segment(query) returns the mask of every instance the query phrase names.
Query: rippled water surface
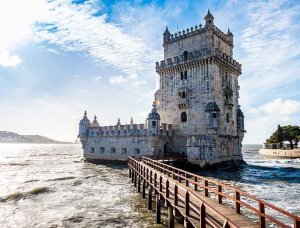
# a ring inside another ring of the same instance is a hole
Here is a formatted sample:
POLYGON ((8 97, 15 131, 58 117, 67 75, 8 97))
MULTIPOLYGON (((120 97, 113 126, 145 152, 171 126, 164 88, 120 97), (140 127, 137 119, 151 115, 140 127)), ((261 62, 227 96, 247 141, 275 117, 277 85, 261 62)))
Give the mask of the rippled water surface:
POLYGON ((27 144, 0 144, 0 227, 151 227, 155 226, 154 221, 154 214, 147 212, 145 201, 142 201, 140 195, 136 193, 128 178, 128 172, 125 166, 109 166, 89 164, 82 161, 82 151, 80 145, 49 145, 27 144))
MULTIPOLYGON (((82 161, 82 151, 80 145, 52 145, 30 144, 0 144, 0 227, 164 227, 155 224, 154 214, 147 211, 146 202, 135 190, 128 179, 128 172, 125 166, 109 166, 89 164, 82 161)), ((259 146, 247 145, 244 148, 244 158, 249 165, 245 169, 237 170, 206 171, 201 174, 236 185, 256 196, 288 210, 293 213, 300 215, 300 159, 263 159, 258 154, 259 146)))

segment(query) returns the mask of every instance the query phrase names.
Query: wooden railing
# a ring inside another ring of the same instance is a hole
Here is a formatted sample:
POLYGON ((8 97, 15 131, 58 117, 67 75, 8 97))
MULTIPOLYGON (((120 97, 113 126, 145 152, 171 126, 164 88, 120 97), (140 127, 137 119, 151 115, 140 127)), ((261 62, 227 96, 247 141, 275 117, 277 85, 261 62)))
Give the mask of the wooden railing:
MULTIPOLYGON (((148 160, 144 160, 145 158, 141 160, 145 162, 140 162, 130 157, 129 156, 128 163, 131 177, 134 184, 137 188, 139 192, 141 191, 140 182, 137 182, 137 178, 140 178, 144 180, 143 185, 143 197, 145 197, 145 192, 146 182, 149 188, 148 192, 148 197, 151 198, 152 192, 154 190, 156 195, 161 195, 164 199, 170 203, 168 207, 173 208, 173 207, 182 208, 182 215, 183 215, 190 220, 195 217, 199 219, 193 219, 200 223, 200 227, 205 227, 206 224, 212 227, 222 227, 226 228, 231 227, 235 228, 239 226, 233 222, 229 218, 225 216, 215 208, 206 203, 202 201, 200 197, 192 191, 181 184, 165 175, 159 171, 156 172, 152 165, 147 164, 148 160)), ((152 209, 151 200, 149 205, 148 203, 148 209, 152 209)), ((158 223, 161 220, 157 218, 158 223)), ((189 226, 185 224, 185 227, 189 227, 189 226)), ((184 223, 188 222, 186 219, 184 223)), ((175 227, 170 225, 169 225, 169 227, 175 227)))
MULTIPOLYGON (((210 197, 212 192, 217 197, 218 203, 222 205, 224 197, 228 202, 229 204, 234 205, 236 213, 241 214, 241 207, 257 215, 259 219, 260 227, 266 227, 266 221, 275 224, 280 227, 291 227, 286 224, 271 216, 267 211, 272 210, 278 213, 278 215, 283 216, 289 219, 295 228, 300 228, 300 217, 290 213, 282 209, 263 200, 257 198, 243 191, 236 188, 196 174, 185 171, 164 163, 144 157, 142 157, 141 161, 148 166, 158 171, 171 178, 180 182, 185 182, 185 186, 189 188, 193 188, 194 191, 202 191, 206 197, 210 197), (257 206, 253 206, 254 203, 257 203, 257 206), (248 202, 253 202, 252 205, 248 202)), ((134 166, 134 168, 138 168, 138 161, 133 159, 134 158, 129 158, 129 164, 134 166)))

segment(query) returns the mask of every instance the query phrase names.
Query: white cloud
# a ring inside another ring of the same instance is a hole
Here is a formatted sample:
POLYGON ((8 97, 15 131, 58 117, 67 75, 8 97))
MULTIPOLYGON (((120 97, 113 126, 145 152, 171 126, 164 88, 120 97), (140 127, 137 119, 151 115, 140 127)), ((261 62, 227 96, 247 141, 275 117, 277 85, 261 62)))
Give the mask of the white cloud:
POLYGON ((34 22, 40 18, 43 13, 43 2, 40 0, 23 1, 21 0, 11 0, 7 1, 0 1, 0 29, 1 33, 0 38, 0 66, 5 67, 16 66, 21 63, 21 58, 16 54, 12 54, 11 51, 22 44, 23 42, 31 39, 33 34, 32 32, 33 28, 34 22))
POLYGON ((116 25, 107 22, 107 17, 105 14, 100 16, 94 16, 98 9, 92 3, 96 1, 88 1, 82 4, 73 4, 68 0, 58 0, 47 3, 47 15, 40 23, 35 32, 38 41, 48 41, 49 43, 57 45, 64 50, 85 52, 97 62, 105 63, 119 69, 128 74, 131 74, 149 67, 153 65, 153 59, 155 59, 156 52, 149 48, 143 40, 139 37, 129 33, 116 25))
POLYGON ((102 76, 97 76, 93 78, 95 81, 100 81, 102 78, 102 76))
POLYGON ((294 58, 300 55, 300 49, 298 44, 299 40, 299 31, 300 27, 299 23, 295 23, 299 17, 300 6, 287 5, 288 1, 276 0, 266 0, 268 1, 250 2, 247 7, 248 11, 247 15, 248 19, 245 24, 246 26, 243 30, 241 38, 242 40, 241 44, 244 52, 244 57, 241 61, 244 65, 243 70, 250 77, 242 79, 249 90, 260 88, 265 90, 270 89, 275 87, 300 78, 300 76, 296 69, 299 69, 300 65, 300 61, 294 58))
POLYGON ((111 84, 119 84, 127 81, 125 77, 120 75, 121 76, 113 76, 109 78, 110 85, 111 84))
MULTIPOLYGON (((155 61, 161 53, 154 49, 149 45, 149 41, 153 36, 155 30, 153 26, 158 26, 160 12, 157 11, 154 5, 145 11, 147 14, 147 18, 137 18, 130 29, 123 19, 125 16, 120 19, 121 24, 117 25, 107 21, 107 15, 103 14, 99 16, 94 16, 101 9, 97 0, 90 0, 80 4, 75 4, 70 0, 55 0, 51 1, 43 0, 33 0, 29 1, 13 0, 8 1, 4 1, 0 3, 0 27, 1 31, 0 42, 0 65, 5 66, 15 66, 21 63, 21 58, 16 54, 12 55, 11 51, 27 41, 45 42, 46 41, 57 46, 66 51, 83 52, 92 58, 96 62, 109 65, 119 69, 128 75, 137 73, 142 70, 153 68, 155 61)), ((133 11, 125 17, 129 20, 137 16, 137 11, 133 11)), ((46 49, 51 52, 57 53, 57 50, 51 48, 46 49)), ((125 76, 126 80, 133 77, 125 76)))
POLYGON ((247 113, 248 115, 246 121, 246 129, 249 133, 245 134, 245 143, 262 143, 262 140, 268 138, 272 132, 276 129, 277 124, 286 125, 299 125, 300 121, 299 119, 300 113, 300 101, 288 99, 289 100, 284 100, 281 98, 277 98, 256 108, 251 109, 247 113))
POLYGON ((15 55, 11 55, 7 50, 2 50, 2 52, 0 48, 0 65, 4 66, 5 67, 12 67, 10 66, 14 67, 21 63, 21 58, 19 56, 15 55))

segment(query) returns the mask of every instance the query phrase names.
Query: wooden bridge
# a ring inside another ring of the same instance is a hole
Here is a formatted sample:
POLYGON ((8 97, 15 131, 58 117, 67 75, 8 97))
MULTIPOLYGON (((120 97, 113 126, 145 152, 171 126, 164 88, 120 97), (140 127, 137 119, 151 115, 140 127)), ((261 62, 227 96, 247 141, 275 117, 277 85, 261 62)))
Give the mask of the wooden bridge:
POLYGON ((188 172, 146 157, 141 157, 138 159, 128 157, 129 175, 138 191, 143 193, 141 194, 145 199, 147 192, 148 204, 148 209, 152 211, 152 199, 155 195, 156 219, 156 223, 161 223, 161 206, 164 205, 168 211, 168 227, 173 228, 175 215, 184 217, 184 227, 244 227, 289 227, 300 228, 300 217, 296 216, 263 200, 261 200, 245 192, 231 186, 188 172))

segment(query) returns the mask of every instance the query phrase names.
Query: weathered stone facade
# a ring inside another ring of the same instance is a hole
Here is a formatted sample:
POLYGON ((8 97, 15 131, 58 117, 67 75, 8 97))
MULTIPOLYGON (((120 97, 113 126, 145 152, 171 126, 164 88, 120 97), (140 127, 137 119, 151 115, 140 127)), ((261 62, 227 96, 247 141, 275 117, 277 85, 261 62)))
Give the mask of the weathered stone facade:
POLYGON ((244 133, 244 117, 238 103, 239 93, 238 77, 241 73, 241 65, 233 59, 233 34, 229 31, 225 34, 214 25, 214 17, 208 12, 204 19, 205 25, 196 26, 172 35, 167 28, 163 35, 164 60, 156 63, 156 71, 159 75, 159 89, 155 94, 155 103, 152 111, 147 118, 147 126, 137 125, 124 126, 119 124, 111 127, 100 127, 87 124, 82 120, 82 131, 80 135, 84 147, 85 155, 95 158, 106 159, 126 159, 126 155, 135 155, 137 147, 140 155, 161 155, 168 152, 185 154, 190 162, 203 166, 231 160, 242 160, 241 150, 244 133), (115 148, 119 153, 100 152, 100 147, 115 148), (127 148, 127 154, 122 153, 122 148, 127 148), (92 147, 94 152, 90 153, 92 147))
POLYGON ((79 136, 83 146, 85 159, 90 160, 117 160, 126 161, 128 156, 137 156, 154 155, 159 157, 167 153, 168 147, 173 136, 172 125, 160 124, 160 117, 157 111, 155 102, 151 111, 149 114, 145 124, 134 124, 132 118, 129 125, 121 125, 120 120, 118 120, 117 124, 113 126, 99 126, 95 115, 94 120, 91 124, 85 111, 84 116, 79 125, 79 136))

